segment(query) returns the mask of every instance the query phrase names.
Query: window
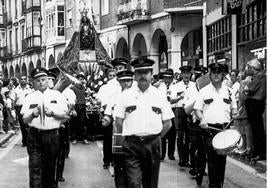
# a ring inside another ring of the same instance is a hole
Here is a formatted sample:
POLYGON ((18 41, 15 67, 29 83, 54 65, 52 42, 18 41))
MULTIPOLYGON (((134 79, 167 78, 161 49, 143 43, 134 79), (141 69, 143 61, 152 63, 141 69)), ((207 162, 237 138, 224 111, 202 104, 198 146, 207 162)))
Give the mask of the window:
POLYGON ((25 33, 24 35, 25 26, 23 24, 21 27, 21 38, 22 40, 25 39, 25 33))
POLYGON ((18 29, 16 26, 15 31, 15 54, 19 53, 18 52, 18 29))
POLYGON ((207 29, 208 47, 208 52, 210 53, 223 50, 224 49, 231 48, 231 16, 227 16, 208 26, 207 29))
POLYGON ((18 17, 18 11, 17 6, 18 8, 17 0, 15 0, 15 19, 19 18, 18 17))
POLYGON ((40 6, 40 0, 33 0, 33 6, 40 6))
POLYGON ((8 52, 8 53, 12 53, 12 30, 9 30, 9 37, 8 35, 9 40, 9 44, 8 47, 9 45, 8 52))
POLYGON ((101 0, 101 15, 105 15, 109 14, 109 0, 101 0))
POLYGON ((58 36, 64 36, 64 6, 59 6, 57 7, 58 13, 57 11, 58 15, 58 21, 57 28, 58 26, 57 32, 58 36))
POLYGON ((4 29, 0 29, 0 47, 5 47, 6 45, 6 30, 4 29))
POLYGON ((32 7, 32 1, 34 0, 26 0, 26 9, 28 9, 32 7))
POLYGON ((56 20, 55 11, 55 7, 53 7, 51 8, 46 10, 46 30, 47 36, 53 37, 57 35, 56 34, 55 26, 54 26, 56 21, 55 18, 56 20))
POLYGON ((24 0, 21 2, 21 16, 25 13, 26 9, 26 1, 24 0))
POLYGON ((238 43, 241 43, 261 38, 265 38, 266 32, 266 1, 254 1, 248 6, 245 14, 241 14, 237 16, 238 34, 238 43))
POLYGON ((32 21, 32 14, 30 11, 28 14, 27 12, 26 19, 26 27, 27 25, 26 30, 26 38, 31 37, 33 35, 32 30, 32 24, 33 26, 32 21))
POLYGON ((33 36, 40 36, 40 13, 39 11, 37 12, 33 12, 33 36))

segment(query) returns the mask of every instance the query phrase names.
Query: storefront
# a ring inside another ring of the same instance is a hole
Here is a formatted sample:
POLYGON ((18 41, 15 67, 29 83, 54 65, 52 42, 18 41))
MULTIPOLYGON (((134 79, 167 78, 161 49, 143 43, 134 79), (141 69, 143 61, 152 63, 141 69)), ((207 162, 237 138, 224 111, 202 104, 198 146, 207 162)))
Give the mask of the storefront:
POLYGON ((231 53, 232 41, 232 36, 231 17, 232 16, 228 15, 207 26, 207 45, 208 55, 207 57, 208 61, 208 65, 217 62, 224 63, 228 64, 229 69, 231 69, 232 65, 232 57, 231 53))
POLYGON ((238 68, 243 70, 247 61, 248 61, 254 58, 257 58, 263 62, 266 67, 267 50, 266 41, 266 1, 260 0, 256 0, 247 5, 246 12, 237 16, 238 46, 237 44, 238 54, 238 58, 239 66, 238 68))

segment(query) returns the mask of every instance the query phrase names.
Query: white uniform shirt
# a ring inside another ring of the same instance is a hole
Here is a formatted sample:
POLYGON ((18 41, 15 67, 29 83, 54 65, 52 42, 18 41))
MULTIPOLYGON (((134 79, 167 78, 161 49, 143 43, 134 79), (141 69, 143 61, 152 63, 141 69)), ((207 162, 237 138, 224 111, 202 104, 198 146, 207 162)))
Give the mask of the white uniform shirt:
POLYGON ((62 93, 62 95, 66 98, 68 106, 69 105, 75 105, 76 101, 76 96, 73 90, 69 88, 71 87, 70 86, 66 88, 62 93))
MULTIPOLYGON (((167 92, 169 97, 171 98, 169 99, 173 99, 177 97, 177 83, 176 82, 172 82, 169 87, 168 92, 167 92)), ((173 108, 177 107, 177 103, 173 103, 175 104, 171 104, 172 109, 173 108)))
POLYGON ((108 104, 111 99, 117 94, 121 92, 121 87, 119 83, 116 78, 111 79, 108 83, 104 85, 100 88, 96 97, 101 101, 101 105, 103 106, 108 104))
POLYGON ((23 89, 20 85, 16 87, 15 90, 15 105, 19 106, 23 104, 24 101, 26 96, 31 93, 35 91, 28 86, 26 85, 23 89))
POLYGON ((114 114, 114 110, 116 105, 117 104, 119 103, 121 99, 122 91, 119 93, 114 93, 115 95, 114 97, 113 95, 107 104, 107 106, 104 112, 105 115, 108 115, 113 117, 114 118, 115 118, 114 114))
POLYGON ((165 83, 164 82, 160 82, 160 84, 158 88, 159 91, 163 93, 161 94, 167 95, 167 87, 165 83))
POLYGON ((156 87, 150 86, 144 93, 136 86, 132 86, 129 90, 123 91, 119 102, 116 104, 114 112, 115 117, 124 119, 123 124, 123 130, 122 135, 125 136, 132 135, 143 136, 148 135, 159 134, 162 130, 163 126, 162 121, 168 120, 173 118, 174 116, 169 103, 167 100, 166 96, 161 93, 156 87))
POLYGON ((226 85, 222 84, 222 86, 217 92, 214 86, 213 86, 211 82, 210 84, 201 89, 198 96, 194 106, 194 109, 201 110, 203 111, 203 116, 204 116, 201 123, 203 124, 207 123, 212 124, 220 123, 218 124, 227 123, 231 120, 230 119, 231 109, 237 108, 237 105, 234 96, 230 87, 229 89, 226 85))
MULTIPOLYGON (((21 112, 22 116, 26 115, 27 116, 31 114, 33 109, 37 107, 43 108, 41 107, 47 108, 51 110, 55 113, 67 113, 68 109, 66 100, 64 96, 58 91, 56 90, 46 89, 43 93, 37 90, 30 94, 26 96, 21 112)), ((40 113, 38 117, 33 119, 28 125, 31 127, 34 127, 39 129, 48 130, 50 129, 59 128, 60 124, 61 124, 61 120, 57 120, 53 117, 49 117, 44 114, 46 113, 40 113)))
MULTIPOLYGON (((183 81, 181 81, 179 82, 172 88, 172 93, 171 91, 172 95, 171 98, 173 99, 180 95, 180 94, 185 92, 186 90, 186 89, 194 87, 196 87, 195 83, 191 81, 190 80, 187 86, 183 81)), ((175 107, 183 107, 183 99, 182 99, 178 101, 174 106, 175 107)))
POLYGON ((197 87, 190 87, 186 89, 183 101, 182 101, 184 108, 195 103, 196 100, 198 96, 199 92, 198 93, 197 87))

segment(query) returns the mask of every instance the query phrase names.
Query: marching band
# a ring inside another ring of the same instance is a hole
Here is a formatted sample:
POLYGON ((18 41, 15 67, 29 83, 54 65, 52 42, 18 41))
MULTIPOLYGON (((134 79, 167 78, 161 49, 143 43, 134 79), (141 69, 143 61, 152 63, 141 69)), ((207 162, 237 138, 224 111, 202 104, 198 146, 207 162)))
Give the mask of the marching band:
MULTIPOLYGON (((152 83, 154 61, 146 58, 139 58, 130 62, 125 58, 116 58, 111 62, 115 70, 108 70, 107 73, 115 73, 115 77, 111 77, 109 81, 101 87, 95 97, 96 105, 100 106, 100 117, 98 126, 100 126, 103 134, 103 169, 114 168, 115 187, 156 188, 158 184, 159 173, 161 162, 165 160, 166 146, 168 140, 168 160, 178 160, 179 168, 190 168, 189 173, 195 177, 197 186, 202 185, 203 176, 206 175, 206 165, 210 188, 222 188, 224 183, 226 156, 233 152, 240 152, 256 160, 264 157, 263 141, 259 139, 257 148, 252 142, 248 148, 245 144, 247 135, 242 138, 242 132, 237 127, 237 123, 241 115, 241 109, 237 110, 238 106, 249 112, 248 116, 251 123, 260 122, 261 111, 250 111, 250 105, 261 105, 264 98, 264 90, 259 88, 259 84, 266 82, 261 72, 262 68, 258 60, 253 60, 248 63, 249 68, 257 79, 243 87, 243 95, 246 99, 242 108, 237 95, 242 91, 233 89, 226 84, 226 68, 220 63, 210 64, 208 73, 204 67, 198 67, 184 66, 180 67, 180 80, 175 80, 173 69, 168 69, 157 76, 152 83), (174 156, 176 139, 177 143, 178 159, 174 156), (236 126, 230 126, 234 119, 236 126)), ((23 145, 26 145, 29 157, 29 167, 30 187, 36 187, 53 188, 58 186, 58 182, 65 181, 63 175, 65 159, 68 155, 70 150, 69 139, 71 135, 73 145, 77 143, 78 137, 73 136, 76 131, 80 132, 80 138, 85 144, 89 144, 86 136, 89 121, 85 121, 87 108, 85 83, 86 75, 80 72, 77 76, 78 81, 65 88, 62 93, 53 89, 61 71, 47 70, 43 68, 36 68, 31 73, 34 90, 17 91, 17 104, 24 123, 27 127, 27 141, 23 140, 23 145), (76 126, 72 125, 73 121, 76 126)), ((260 134, 260 130, 254 129, 253 134, 260 134)), ((21 86, 25 86, 22 77, 21 86)))

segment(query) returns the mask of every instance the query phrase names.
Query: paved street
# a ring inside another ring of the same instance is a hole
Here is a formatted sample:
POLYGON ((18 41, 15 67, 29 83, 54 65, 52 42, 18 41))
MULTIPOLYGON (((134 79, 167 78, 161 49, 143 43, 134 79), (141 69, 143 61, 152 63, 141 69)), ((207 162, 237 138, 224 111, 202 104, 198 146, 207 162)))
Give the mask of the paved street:
MULTIPOLYGON (((64 175, 66 182, 60 184, 59 188, 68 188, 72 187, 79 188, 114 188, 113 179, 111 175, 111 170, 102 170, 102 145, 100 141, 93 142, 89 145, 84 145, 80 143, 74 146, 71 146, 71 151, 70 156, 66 161, 66 168, 64 175)), ((14 135, 4 147, 0 148, 0 167, 1 171, 0 176, 0 188, 24 188, 28 187, 28 166, 27 168, 28 161, 26 149, 25 147, 21 147, 21 140, 20 135, 14 135)), ((175 187, 186 188, 195 188, 195 181, 188 175, 188 169, 179 169, 176 161, 170 161, 167 159, 161 163, 160 178, 159 187, 163 188, 167 187, 171 188, 175 187)), ((231 163, 227 163, 226 174, 225 188, 262 188, 266 187, 266 183, 264 179, 250 173, 231 163)), ((202 187, 203 188, 207 188, 206 177, 202 187)))

